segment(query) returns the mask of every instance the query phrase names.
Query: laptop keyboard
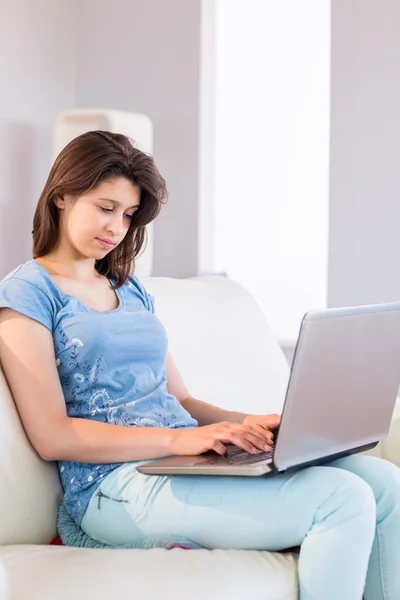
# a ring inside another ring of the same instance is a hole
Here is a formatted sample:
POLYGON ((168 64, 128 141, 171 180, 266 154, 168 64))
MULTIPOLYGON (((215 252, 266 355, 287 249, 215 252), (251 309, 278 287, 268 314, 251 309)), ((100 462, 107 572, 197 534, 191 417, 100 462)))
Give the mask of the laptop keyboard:
POLYGON ((235 465, 249 465, 261 462, 264 462, 272 458, 273 453, 272 451, 266 452, 261 451, 256 454, 250 454, 244 450, 238 447, 233 446, 228 448, 228 453, 226 457, 220 457, 216 458, 213 462, 219 461, 224 464, 235 465))

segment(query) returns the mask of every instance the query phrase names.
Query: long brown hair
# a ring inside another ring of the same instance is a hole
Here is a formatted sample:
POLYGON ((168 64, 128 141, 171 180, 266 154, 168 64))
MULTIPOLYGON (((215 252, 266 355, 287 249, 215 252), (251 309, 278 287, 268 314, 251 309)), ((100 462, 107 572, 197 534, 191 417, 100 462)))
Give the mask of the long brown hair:
POLYGON ((133 216, 129 229, 123 241, 102 259, 96 261, 95 267, 98 272, 112 280, 115 288, 122 286, 127 280, 134 267, 135 258, 139 255, 146 241, 146 225, 157 217, 163 204, 167 199, 166 183, 157 168, 152 157, 136 148, 131 140, 124 135, 99 130, 85 133, 75 138, 63 149, 54 162, 36 208, 33 221, 33 258, 47 255, 57 244, 59 233, 59 210, 54 201, 56 197, 66 195, 79 196, 92 189, 102 181, 120 177, 124 177, 141 188, 140 207, 133 216))

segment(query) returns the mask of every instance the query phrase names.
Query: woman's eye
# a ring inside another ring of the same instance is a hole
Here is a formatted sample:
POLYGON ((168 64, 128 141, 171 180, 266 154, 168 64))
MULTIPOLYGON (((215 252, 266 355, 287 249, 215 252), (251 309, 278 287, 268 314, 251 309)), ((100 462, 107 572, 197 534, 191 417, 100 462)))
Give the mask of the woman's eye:
POLYGON ((132 220, 132 219, 134 215, 132 214, 126 214, 125 216, 128 220, 132 220))
POLYGON ((100 207, 102 211, 107 213, 112 212, 113 212, 113 209, 106 208, 100 207))

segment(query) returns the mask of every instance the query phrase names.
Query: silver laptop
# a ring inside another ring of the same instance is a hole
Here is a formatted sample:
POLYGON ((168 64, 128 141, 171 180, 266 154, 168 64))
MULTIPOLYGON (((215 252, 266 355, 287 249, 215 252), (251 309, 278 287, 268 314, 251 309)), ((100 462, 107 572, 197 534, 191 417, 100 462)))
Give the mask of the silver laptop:
POLYGON ((279 430, 276 434, 273 453, 249 454, 235 446, 229 446, 227 456, 223 457, 212 451, 198 456, 178 456, 155 460, 138 467, 139 472, 147 474, 181 474, 251 476, 271 475, 308 466, 326 463, 338 458, 370 449, 387 436, 400 384, 400 303, 396 303, 321 310, 308 312, 303 318, 297 343, 279 430))

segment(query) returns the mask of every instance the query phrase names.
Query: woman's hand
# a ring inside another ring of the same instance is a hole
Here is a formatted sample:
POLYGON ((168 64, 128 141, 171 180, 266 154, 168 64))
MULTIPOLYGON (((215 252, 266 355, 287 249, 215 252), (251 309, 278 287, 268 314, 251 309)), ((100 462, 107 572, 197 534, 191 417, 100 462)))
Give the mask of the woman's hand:
POLYGON ((248 424, 241 424, 229 422, 221 422, 210 425, 194 428, 180 429, 174 430, 174 435, 171 447, 171 453, 175 455, 198 455, 210 450, 213 450, 222 456, 226 454, 227 450, 225 444, 233 444, 252 454, 262 451, 270 451, 272 447, 270 436, 270 432, 261 427, 255 427, 248 424))
POLYGON ((274 436, 273 431, 279 427, 281 419, 280 415, 276 414, 272 414, 268 415, 248 415, 243 419, 243 424, 251 426, 259 430, 263 431, 269 438, 272 443, 273 443, 274 436))

